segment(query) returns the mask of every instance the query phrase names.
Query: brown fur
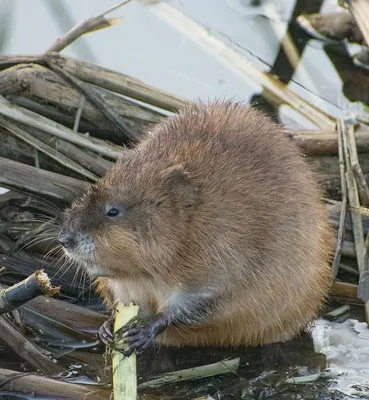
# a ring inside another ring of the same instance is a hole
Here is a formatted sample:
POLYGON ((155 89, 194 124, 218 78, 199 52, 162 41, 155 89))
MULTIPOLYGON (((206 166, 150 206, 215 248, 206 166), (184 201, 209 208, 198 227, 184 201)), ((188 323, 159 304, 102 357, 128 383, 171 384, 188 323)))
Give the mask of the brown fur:
POLYGON ((88 262, 95 261, 107 276, 99 279, 99 289, 109 307, 117 299, 139 303, 143 316, 151 316, 165 309, 177 294, 187 290, 213 293, 221 299, 214 315, 193 326, 171 326, 156 339, 167 345, 257 345, 286 340, 294 336, 314 318, 324 302, 330 282, 329 254, 332 241, 321 193, 310 170, 294 145, 285 135, 282 128, 257 111, 244 106, 230 103, 217 103, 208 105, 190 105, 174 117, 165 120, 146 136, 136 149, 126 151, 110 172, 81 201, 76 202, 68 214, 67 220, 92 237, 95 247, 94 253, 78 256, 88 262), (116 220, 107 220, 103 210, 106 203, 123 203, 129 206, 126 215, 116 220))

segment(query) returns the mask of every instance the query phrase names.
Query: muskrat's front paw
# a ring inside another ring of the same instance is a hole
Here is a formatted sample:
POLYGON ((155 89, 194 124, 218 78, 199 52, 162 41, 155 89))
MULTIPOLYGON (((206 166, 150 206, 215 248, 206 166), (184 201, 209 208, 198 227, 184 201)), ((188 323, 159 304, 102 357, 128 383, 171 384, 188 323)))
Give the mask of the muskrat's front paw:
POLYGON ((115 318, 111 317, 103 323, 99 330, 99 336, 103 343, 109 346, 111 346, 113 342, 113 338, 114 324, 115 318))
POLYGON ((141 326, 130 329, 124 333, 123 337, 123 341, 129 345, 124 351, 124 354, 128 356, 132 354, 134 350, 144 350, 152 345, 157 335, 155 328, 150 325, 145 326, 141 326))

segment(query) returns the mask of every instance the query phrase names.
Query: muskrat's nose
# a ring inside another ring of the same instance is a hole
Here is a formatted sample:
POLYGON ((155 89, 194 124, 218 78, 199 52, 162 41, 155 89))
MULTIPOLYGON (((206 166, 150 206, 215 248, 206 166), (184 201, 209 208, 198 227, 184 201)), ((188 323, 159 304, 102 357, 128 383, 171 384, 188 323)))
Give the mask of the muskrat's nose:
POLYGON ((65 248, 69 248, 73 247, 74 243, 74 239, 73 234, 69 231, 63 231, 61 232, 60 233, 58 239, 61 245, 65 248))

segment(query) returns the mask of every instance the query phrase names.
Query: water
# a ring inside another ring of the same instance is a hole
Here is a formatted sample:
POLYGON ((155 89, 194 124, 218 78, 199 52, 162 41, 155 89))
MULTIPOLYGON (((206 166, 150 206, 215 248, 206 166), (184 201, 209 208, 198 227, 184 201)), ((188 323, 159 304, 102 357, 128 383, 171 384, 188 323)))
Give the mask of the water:
MULTIPOLYGON (((261 70, 271 71, 285 81, 293 91, 334 117, 338 117, 353 107, 353 103, 359 100, 368 101, 368 89, 359 84, 354 87, 341 79, 358 70, 351 71, 348 59, 324 47, 323 43, 311 39, 301 31, 287 24, 292 13, 295 17, 305 11, 331 11, 337 8, 335 0, 325 1, 263 0, 260 7, 251 7, 248 0, 173 0, 168 3, 209 30, 212 34, 237 50, 261 70), (281 47, 281 41, 287 32, 295 42, 297 62, 292 66, 281 47), (341 62, 336 65, 331 61, 337 58, 341 62)), ((181 384, 154 391, 159 397, 164 394, 173 398, 193 398, 210 393, 212 398, 277 399, 321 399, 369 397, 368 358, 369 349, 368 328, 354 323, 330 324, 319 322, 313 332, 314 341, 305 337, 291 342, 285 346, 248 350, 242 353, 241 367, 237 374, 207 379, 201 383, 181 384), (285 384, 285 376, 313 376, 322 372, 327 366, 334 376, 306 385, 285 384), (345 373, 340 378, 336 373, 345 373)), ((167 22, 155 7, 146 6, 141 2, 133 1, 114 15, 124 13, 121 24, 85 36, 65 50, 66 54, 96 63, 132 76, 149 84, 187 99, 209 99, 227 97, 248 101, 263 91, 259 84, 220 60, 214 52, 201 46, 173 24, 167 22)), ((115 5, 118 1, 106 0, 51 0, 0 0, 1 55, 42 53, 61 35, 79 21, 96 15, 115 5)), ((146 378, 156 373, 190 367, 220 360, 231 354, 226 353, 189 351, 170 354, 155 353, 153 358, 143 356, 140 362, 146 378)), ((79 376, 81 368, 74 368, 76 361, 84 359, 82 374, 103 378, 103 363, 100 349, 93 347, 88 354, 81 349, 70 352, 61 359, 79 376)), ((288 127, 313 128, 313 124, 286 107, 281 107, 281 118, 288 127)), ((348 45, 349 54, 358 49, 356 45, 348 45)), ((9 356, 3 352, 3 361, 9 356)))
MULTIPOLYGON (((146 6, 140 2, 134 1, 113 15, 125 14, 121 24, 85 36, 63 51, 67 54, 88 60, 135 77, 149 84, 188 99, 210 99, 225 96, 247 101, 256 93, 261 92, 261 87, 251 79, 235 73, 230 66, 224 65, 215 55, 205 51, 186 35, 161 20, 154 7, 146 6)), ((288 20, 293 10, 318 10, 321 3, 324 10, 333 10, 336 2, 319 0, 299 1, 296 6, 294 0, 279 1, 263 0, 261 7, 251 8, 246 0, 172 0, 170 4, 208 29, 213 34, 230 44, 242 54, 253 61, 259 68, 281 74, 289 67, 279 55, 280 41, 288 28, 288 20)), ((96 0, 53 0, 12 1, 2 0, 0 4, 6 12, 1 13, 2 23, 7 27, 1 50, 1 54, 31 54, 44 52, 54 40, 77 22, 100 13, 118 2, 107 0, 103 2, 96 0)), ((290 88, 334 116, 338 116, 345 99, 341 92, 342 83, 329 58, 322 50, 323 44, 315 40, 310 40, 303 46, 301 58, 295 71, 287 71, 291 79, 290 88)), ((296 123, 308 128, 306 121, 293 115, 292 121, 285 117, 289 124, 296 123)))

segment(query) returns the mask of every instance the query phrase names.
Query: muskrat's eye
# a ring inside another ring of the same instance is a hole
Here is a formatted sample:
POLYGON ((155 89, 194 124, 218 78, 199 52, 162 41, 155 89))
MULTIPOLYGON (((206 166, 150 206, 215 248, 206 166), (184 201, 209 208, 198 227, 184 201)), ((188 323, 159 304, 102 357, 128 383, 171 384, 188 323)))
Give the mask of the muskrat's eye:
POLYGON ((111 208, 111 209, 107 211, 107 216, 111 217, 115 217, 119 215, 120 214, 120 210, 119 210, 116 208, 111 208))
POLYGON ((117 205, 113 204, 115 205, 107 205, 105 209, 106 213, 106 216, 113 218, 114 217, 122 216, 125 212, 127 208, 127 206, 125 205, 117 205))

